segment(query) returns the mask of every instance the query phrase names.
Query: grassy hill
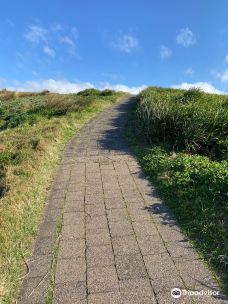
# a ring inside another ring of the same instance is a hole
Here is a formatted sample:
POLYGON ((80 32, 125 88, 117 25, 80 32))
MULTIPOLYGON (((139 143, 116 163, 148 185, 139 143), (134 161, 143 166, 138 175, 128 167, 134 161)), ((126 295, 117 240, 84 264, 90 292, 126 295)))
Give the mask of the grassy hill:
POLYGON ((137 155, 143 166, 145 171, 166 203, 172 211, 181 227, 208 263, 217 273, 220 278, 223 287, 228 293, 228 135, 228 96, 207 94, 195 89, 187 91, 152 87, 144 90, 137 97, 136 105, 129 121, 128 131, 129 141, 134 147, 137 155))
POLYGON ((40 93, 25 93, 11 92, 4 90, 0 92, 0 215, 0 303, 12 303, 17 288, 21 281, 22 272, 25 265, 22 256, 28 257, 30 250, 31 244, 36 234, 40 218, 44 205, 47 192, 53 176, 54 170, 59 162, 62 150, 71 137, 93 116, 126 94, 109 90, 99 91, 92 89, 83 91, 77 94, 52 94, 47 91, 40 93))

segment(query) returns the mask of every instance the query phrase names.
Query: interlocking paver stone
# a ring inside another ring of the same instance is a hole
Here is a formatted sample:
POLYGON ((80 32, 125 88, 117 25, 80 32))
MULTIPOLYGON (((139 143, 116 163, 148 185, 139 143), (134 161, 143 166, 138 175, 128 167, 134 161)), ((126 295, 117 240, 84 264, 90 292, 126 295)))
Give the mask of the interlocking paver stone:
POLYGON ((89 268, 87 272, 88 282, 88 289, 89 293, 97 293, 101 292, 118 291, 119 288, 118 283, 118 278, 116 272, 116 270, 114 266, 105 266, 107 267, 103 267, 89 268))
POLYGON ((106 293, 102 293, 92 294, 88 296, 88 304, 121 304, 123 303, 121 299, 120 293, 118 292, 110 292, 106 293))
POLYGON ((121 237, 115 238, 112 241, 115 255, 117 256, 118 255, 132 254, 136 254, 140 253, 139 249, 135 236, 119 236, 121 237))
POLYGON ((123 279, 127 279, 145 277, 147 274, 145 266, 141 255, 139 254, 133 254, 129 255, 125 255, 117 256, 116 259, 116 265, 119 278, 123 280, 123 279))
POLYGON ((155 224, 150 221, 141 221, 139 222, 134 222, 132 223, 135 233, 137 237, 141 237, 149 235, 154 235, 158 233, 155 224))
POLYGON ((122 223, 110 221, 109 224, 111 235, 113 237, 123 236, 130 235, 134 234, 134 232, 132 227, 130 223, 126 221, 122 222, 122 223))
POLYGON ((183 282, 180 277, 181 276, 176 276, 171 273, 166 276, 165 276, 159 278, 155 278, 151 280, 151 284, 153 287, 154 291, 157 295, 159 293, 170 292, 173 288, 177 288, 184 289, 185 287, 183 284, 183 282))
POLYGON ((75 225, 64 225, 62 228, 61 234, 61 238, 62 240, 75 239, 80 239, 85 237, 85 232, 84 225, 83 225, 79 223, 75 225))
POLYGON ((75 281, 77 282, 73 282, 58 284, 55 285, 53 297, 53 304, 59 304, 66 303, 70 304, 74 303, 83 303, 83 301, 81 302, 79 301, 86 298, 86 282, 75 281))
POLYGON ((81 239, 80 240, 76 239, 77 240, 64 240, 60 241, 59 248, 59 252, 58 254, 60 258, 72 258, 85 257, 85 240, 81 239))
POLYGON ((103 266, 114 265, 114 258, 112 249, 111 245, 102 245, 98 246, 88 247, 86 252, 87 266, 90 267, 99 267, 103 266))
POLYGON ((87 233, 86 240, 87 246, 93 246, 110 245, 111 243, 111 239, 110 234, 108 229, 100 229, 96 230, 90 231, 90 233, 87 233))
POLYGON ((143 255, 154 255, 162 253, 166 253, 167 251, 160 237, 156 235, 149 235, 149 236, 138 238, 138 243, 141 251, 143 255), (157 241, 156 239, 157 236, 157 241))
POLYGON ((67 212, 83 212, 84 210, 84 200, 78 200, 72 201, 74 200, 68 200, 70 201, 66 201, 64 211, 67 212))
POLYGON ((55 281, 57 283, 63 283, 75 281, 85 281, 86 279, 86 266, 85 259, 83 258, 63 259, 58 258, 55 281))
MULTIPOLYGON (((125 138, 125 125, 132 99, 126 99, 99 114, 80 130, 78 134, 68 143, 62 157, 62 162, 57 171, 54 183, 48 197, 42 222, 32 256, 29 261, 30 272, 24 280, 17 303, 30 304, 45 304, 51 277, 51 268, 54 250, 54 245, 58 246, 58 252, 53 293, 53 304, 61 304, 163 304, 178 303, 185 304, 192 303, 192 297, 171 298, 171 289, 175 287, 181 288, 186 287, 198 290, 208 288, 212 290, 219 290, 210 272, 202 262, 197 255, 153 187, 145 177, 139 164, 128 148, 125 138), (63 220, 59 226, 59 219, 63 220)), ((194 303, 207 304, 227 303, 228 301, 212 297, 196 297, 194 303)))
POLYGON ((166 276, 171 273, 173 274, 171 275, 177 275, 178 273, 174 263, 168 254, 169 253, 160 253, 162 254, 151 255, 147 255, 143 256, 144 261, 147 269, 148 275, 149 273, 150 278, 160 278, 166 276))
POLYGON ((93 217, 93 218, 89 216, 87 218, 86 229, 89 230, 95 230, 100 228, 101 229, 103 228, 104 230, 107 226, 107 219, 105 215, 104 215, 97 217, 93 217))
POLYGON ((67 212, 63 214, 63 225, 79 225, 83 226, 84 220, 84 216, 85 218, 84 212, 67 212))
POLYGON ((136 278, 138 279, 133 279, 120 281, 120 289, 123 301, 124 304, 129 304, 133 303, 144 304, 148 303, 149 304, 153 304, 157 303, 156 300, 155 296, 150 283, 149 279, 145 278, 136 278))

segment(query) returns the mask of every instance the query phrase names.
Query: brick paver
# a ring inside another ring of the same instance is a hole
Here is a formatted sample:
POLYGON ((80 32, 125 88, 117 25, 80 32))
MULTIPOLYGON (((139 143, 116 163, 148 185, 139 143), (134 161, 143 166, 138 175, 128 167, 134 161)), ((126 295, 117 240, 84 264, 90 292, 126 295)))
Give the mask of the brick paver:
POLYGON ((130 151, 127 145, 124 134, 124 126, 132 99, 126 99, 100 114, 83 128, 71 141, 66 148, 51 191, 48 200, 43 220, 38 238, 34 248, 34 254, 29 262, 30 272, 23 283, 18 303, 45 303, 51 275, 51 262, 55 245, 58 250, 53 288, 53 303, 86 304, 103 304, 190 303, 228 303, 224 297, 206 296, 183 296, 178 299, 172 298, 170 292, 172 288, 219 291, 218 287, 211 274, 176 224, 166 207, 160 199, 153 187, 144 176, 139 164, 130 151), (60 235, 56 238, 56 226, 62 226, 60 235))

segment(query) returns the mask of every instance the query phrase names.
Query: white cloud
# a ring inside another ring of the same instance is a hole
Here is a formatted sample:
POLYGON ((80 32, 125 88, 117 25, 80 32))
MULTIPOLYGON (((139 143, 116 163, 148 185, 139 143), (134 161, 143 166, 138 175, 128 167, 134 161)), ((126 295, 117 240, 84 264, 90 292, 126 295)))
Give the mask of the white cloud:
POLYGON ((31 42, 35 43, 46 42, 47 40, 47 36, 48 30, 43 27, 36 25, 31 25, 30 24, 29 29, 25 34, 24 37, 31 42))
POLYGON ((72 82, 65 80, 43 79, 45 80, 20 82, 20 83, 16 82, 14 85, 10 86, 9 87, 10 90, 23 91, 38 92, 44 90, 49 90, 50 92, 63 93, 75 93, 81 90, 83 90, 89 88, 94 88, 94 87, 91 83, 87 82, 81 83, 72 82))
POLYGON ((225 58, 225 62, 228 63, 228 55, 226 55, 225 58))
POLYGON ((222 82, 228 82, 228 69, 224 70, 226 71, 220 72, 215 73, 215 76, 222 82))
POLYGON ((82 90, 90 88, 95 88, 103 90, 104 89, 111 89, 117 91, 123 91, 128 92, 132 94, 136 94, 142 90, 147 87, 145 85, 139 86, 134 86, 130 87, 126 85, 122 84, 115 84, 113 85, 107 82, 105 83, 101 83, 96 85, 89 82, 72 82, 65 80, 44 79, 44 80, 35 81, 31 81, 21 82, 15 81, 13 85, 5 85, 9 90, 37 92, 44 90, 49 90, 50 92, 63 93, 76 93, 82 90))
POLYGON ((49 47, 50 46, 44 46, 43 50, 44 52, 44 53, 53 58, 55 58, 56 54, 55 50, 54 49, 49 47))
POLYGON ((178 84, 176 85, 172 85, 172 88, 174 88, 188 90, 192 88, 198 88, 205 92, 215 94, 223 94, 225 93, 217 89, 209 82, 203 82, 189 83, 185 82, 185 83, 178 84))
POLYGON ((123 52, 128 53, 129 53, 134 49, 138 48, 139 44, 137 39, 132 35, 125 34, 123 35, 117 36, 114 41, 111 42, 111 46, 123 52))
POLYGON ((172 50, 167 47, 163 45, 162 47, 161 45, 160 51, 160 55, 162 59, 169 58, 172 54, 172 50))
POLYGON ((73 55, 75 54, 75 42, 68 36, 63 36, 60 38, 60 42, 64 44, 68 45, 68 52, 73 55))
POLYGON ((181 28, 178 33, 176 38, 177 44, 179 44, 187 48, 195 44, 196 43, 196 39, 194 33, 188 28, 181 28))
POLYGON ((195 73, 194 69, 190 68, 188 68, 185 70, 185 74, 189 75, 189 76, 193 77, 195 73))
POLYGON ((65 43, 72 47, 76 46, 75 45, 75 44, 72 39, 71 40, 68 36, 65 36, 61 37, 60 41, 61 43, 65 43))
POLYGON ((144 85, 138 86, 132 86, 130 87, 126 85, 122 84, 117 84, 113 85, 107 82, 107 83, 102 84, 96 88, 103 90, 106 89, 110 89, 116 91, 122 91, 127 92, 131 94, 137 94, 148 86, 144 85))

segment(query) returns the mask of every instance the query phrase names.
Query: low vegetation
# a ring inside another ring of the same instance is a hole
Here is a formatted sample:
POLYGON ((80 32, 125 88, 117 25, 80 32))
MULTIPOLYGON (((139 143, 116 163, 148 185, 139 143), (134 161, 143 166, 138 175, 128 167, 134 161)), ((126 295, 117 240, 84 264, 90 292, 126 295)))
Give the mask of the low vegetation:
POLYGON ((36 233, 48 189, 51 183, 54 171, 59 161, 64 146, 81 126, 97 113, 122 97, 125 93, 109 91, 86 90, 77 94, 53 94, 46 91, 39 93, 20 93, 3 90, 0 94, 0 215, 0 303, 12 303, 15 296, 16 290, 20 283, 20 278, 23 274, 24 262, 22 256, 28 257, 34 237, 36 233))
POLYGON ((228 168, 227 153, 228 143, 227 139, 228 127, 228 96, 207 94, 195 89, 187 91, 152 87, 141 92, 137 97, 135 108, 131 115, 127 129, 129 140, 142 164, 146 174, 157 188, 158 191, 175 216, 178 223, 204 257, 207 262, 218 274, 223 289, 228 293, 228 168))

